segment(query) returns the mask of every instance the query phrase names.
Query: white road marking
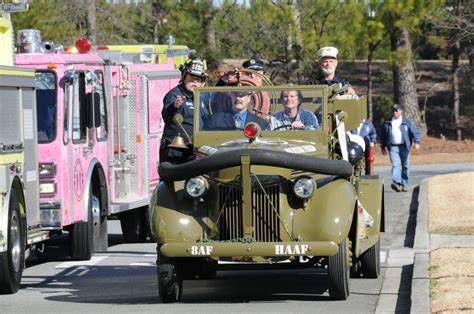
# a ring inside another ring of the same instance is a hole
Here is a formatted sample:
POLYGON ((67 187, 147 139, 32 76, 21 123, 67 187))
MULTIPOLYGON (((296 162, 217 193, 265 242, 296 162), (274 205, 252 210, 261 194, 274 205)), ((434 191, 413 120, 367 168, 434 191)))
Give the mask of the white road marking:
POLYGON ((60 264, 56 266, 55 265, 55 269, 65 269, 73 267, 82 266, 93 266, 97 264, 108 257, 110 256, 94 256, 88 261, 83 261, 65 262, 60 264))
POLYGON ((152 267, 156 267, 156 263, 131 263, 128 265, 133 266, 141 266, 152 267))

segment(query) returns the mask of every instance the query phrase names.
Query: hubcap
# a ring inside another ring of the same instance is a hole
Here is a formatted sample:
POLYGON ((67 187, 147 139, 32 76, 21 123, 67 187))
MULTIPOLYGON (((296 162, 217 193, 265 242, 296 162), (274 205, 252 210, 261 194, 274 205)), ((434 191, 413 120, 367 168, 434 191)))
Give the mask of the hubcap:
POLYGON ((20 257, 21 259, 21 242, 19 219, 18 215, 16 211, 14 211, 11 218, 10 225, 10 238, 11 252, 13 267, 16 273, 17 272, 18 272, 20 268, 21 262, 20 257))

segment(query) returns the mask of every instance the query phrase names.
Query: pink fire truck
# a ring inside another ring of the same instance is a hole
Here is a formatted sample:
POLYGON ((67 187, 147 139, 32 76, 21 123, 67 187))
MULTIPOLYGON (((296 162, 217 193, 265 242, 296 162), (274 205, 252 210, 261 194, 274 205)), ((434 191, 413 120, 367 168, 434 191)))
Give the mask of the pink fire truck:
MULTIPOLYGON (((41 226, 47 230, 68 230, 70 238, 70 253, 73 260, 90 259, 93 252, 107 250, 108 243, 107 228, 107 219, 112 215, 119 217, 125 241, 130 242, 141 242, 145 240, 149 229, 148 212, 151 192, 159 179, 157 168, 159 147, 163 125, 161 118, 162 100, 165 94, 178 83, 181 74, 175 68, 172 57, 168 57, 166 63, 144 63, 130 62, 128 56, 118 51, 104 51, 99 53, 64 53, 62 48, 49 42, 41 42, 39 30, 24 30, 19 32, 20 53, 15 56, 17 65, 36 69, 36 83, 39 173, 40 181, 40 208, 41 226)), ((78 41, 78 50, 84 52, 91 46, 84 41, 78 41)))

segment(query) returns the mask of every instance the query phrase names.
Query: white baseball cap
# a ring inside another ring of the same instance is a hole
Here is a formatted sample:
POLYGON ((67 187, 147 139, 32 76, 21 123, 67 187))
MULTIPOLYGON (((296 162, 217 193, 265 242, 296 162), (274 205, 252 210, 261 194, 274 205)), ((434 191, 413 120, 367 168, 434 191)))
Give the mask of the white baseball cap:
POLYGON ((338 49, 334 47, 324 47, 320 49, 319 49, 317 53, 320 59, 324 57, 331 57, 337 59, 338 49))

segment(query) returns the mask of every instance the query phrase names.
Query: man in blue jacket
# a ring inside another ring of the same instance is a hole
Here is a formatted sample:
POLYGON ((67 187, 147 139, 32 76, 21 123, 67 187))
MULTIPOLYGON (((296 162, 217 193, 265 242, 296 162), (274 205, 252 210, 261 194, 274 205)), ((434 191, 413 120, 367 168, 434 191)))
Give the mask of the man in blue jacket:
POLYGON ((389 151, 392 168, 392 181, 391 188, 398 192, 407 191, 407 187, 409 180, 409 155, 412 144, 414 141, 414 148, 419 150, 420 144, 420 135, 418 130, 413 122, 407 118, 402 116, 403 111, 401 106, 395 103, 392 107, 392 116, 390 120, 385 121, 382 128, 381 141, 382 154, 386 154, 389 151))

